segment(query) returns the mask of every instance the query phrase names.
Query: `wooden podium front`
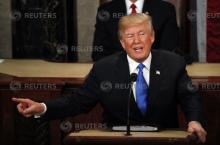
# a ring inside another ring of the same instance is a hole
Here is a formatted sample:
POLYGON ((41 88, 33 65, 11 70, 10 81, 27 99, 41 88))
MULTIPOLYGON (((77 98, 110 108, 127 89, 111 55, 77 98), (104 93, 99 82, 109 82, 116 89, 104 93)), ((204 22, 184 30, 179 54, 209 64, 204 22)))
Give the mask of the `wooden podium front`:
POLYGON ((138 144, 139 145, 145 144, 150 145, 162 145, 173 144, 180 145, 185 144, 183 145, 190 144, 195 138, 195 136, 185 131, 171 130, 165 130, 157 132, 133 132, 132 131, 131 136, 125 136, 126 132, 119 132, 104 130, 84 130, 82 131, 70 133, 64 140, 64 144, 66 145, 87 144, 93 144, 91 145, 98 144, 102 144, 104 145, 109 144, 132 145, 138 144))

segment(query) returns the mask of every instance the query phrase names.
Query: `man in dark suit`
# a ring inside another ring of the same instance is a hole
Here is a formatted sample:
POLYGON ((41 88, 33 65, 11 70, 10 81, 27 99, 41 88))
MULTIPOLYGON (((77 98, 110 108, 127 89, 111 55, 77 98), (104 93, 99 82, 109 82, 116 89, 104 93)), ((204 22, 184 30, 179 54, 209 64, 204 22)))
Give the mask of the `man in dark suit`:
POLYGON ((137 73, 137 79, 133 86, 132 85, 133 95, 131 101, 131 114, 130 119, 132 125, 155 125, 164 128, 178 128, 177 110, 177 106, 179 103, 185 113, 188 124, 188 131, 196 133, 201 141, 205 143, 206 133, 201 124, 201 99, 198 95, 195 90, 190 87, 191 81, 185 69, 185 62, 183 58, 170 52, 166 51, 151 50, 152 43, 154 42, 154 32, 150 15, 143 14, 136 14, 122 17, 119 23, 119 29, 120 41, 125 51, 126 52, 120 52, 99 61, 95 63, 83 85, 75 95, 70 96, 47 102, 40 103, 27 99, 23 99, 13 98, 13 100, 19 103, 17 107, 20 113, 27 117, 34 115, 42 115, 42 118, 49 119, 63 118, 69 116, 74 116, 81 113, 90 111, 99 101, 104 110, 103 117, 103 122, 107 123, 109 126, 122 125, 126 125, 127 115, 127 105, 130 87, 129 85, 129 78, 131 73, 137 73))
POLYGON ((157 49, 164 50, 173 51, 177 48, 179 35, 178 32, 178 28, 176 20, 176 14, 175 9, 173 5, 167 2, 160 0, 113 0, 112 2, 106 3, 100 6, 98 9, 96 20, 95 30, 93 43, 93 47, 92 58, 94 62, 102 58, 110 55, 119 51, 123 50, 118 38, 118 22, 121 16, 123 16, 132 13, 131 4, 135 4, 136 7, 135 10, 137 13, 148 12, 152 16, 155 33, 155 41, 151 49, 157 49))

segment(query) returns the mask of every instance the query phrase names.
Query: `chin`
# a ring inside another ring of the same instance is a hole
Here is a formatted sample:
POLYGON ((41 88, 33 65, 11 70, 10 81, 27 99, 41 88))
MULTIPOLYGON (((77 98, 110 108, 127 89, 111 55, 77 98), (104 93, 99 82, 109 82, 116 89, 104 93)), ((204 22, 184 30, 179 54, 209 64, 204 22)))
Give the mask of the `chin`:
POLYGON ((142 57, 143 58, 137 58, 137 56, 134 60, 140 63, 144 61, 146 59, 142 57))

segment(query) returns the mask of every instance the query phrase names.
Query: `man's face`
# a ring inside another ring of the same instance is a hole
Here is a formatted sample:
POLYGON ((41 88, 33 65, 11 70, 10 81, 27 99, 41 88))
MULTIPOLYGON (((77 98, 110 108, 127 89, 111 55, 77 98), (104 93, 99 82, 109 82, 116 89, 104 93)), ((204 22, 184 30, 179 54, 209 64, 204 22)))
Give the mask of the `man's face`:
POLYGON ((120 41, 124 49, 129 56, 136 61, 140 63, 144 61, 148 56, 150 52, 152 44, 154 41, 154 36, 153 32, 150 31, 150 27, 148 30, 147 23, 145 22, 132 26, 128 27, 121 33, 121 36, 120 41))

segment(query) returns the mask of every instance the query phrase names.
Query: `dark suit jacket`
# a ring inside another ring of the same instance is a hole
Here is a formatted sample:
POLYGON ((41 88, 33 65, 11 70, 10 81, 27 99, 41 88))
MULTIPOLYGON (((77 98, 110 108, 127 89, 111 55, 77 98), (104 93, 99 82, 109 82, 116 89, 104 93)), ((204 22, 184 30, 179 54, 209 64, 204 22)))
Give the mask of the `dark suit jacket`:
MULTIPOLYGON (((195 90, 192 89, 190 79, 187 75, 185 68, 185 62, 183 58, 167 51, 152 50, 152 59, 150 71, 150 76, 149 95, 148 99, 149 104, 146 115, 142 115, 137 106, 133 96, 131 102, 131 124, 136 124, 155 125, 167 128, 178 127, 177 112, 177 104, 180 104, 185 112, 187 121, 195 120, 197 121, 201 121, 201 101, 195 90), (160 74, 156 73, 157 70, 160 74)), ((127 105, 129 93, 129 70, 127 58, 125 52, 119 52, 95 63, 86 80, 82 87, 75 95, 71 95, 52 102, 46 102, 48 109, 45 115, 46 118, 53 119, 60 117, 65 117, 71 115, 75 115, 83 112, 87 112, 99 102, 102 106, 104 110, 103 117, 105 122, 109 125, 125 125, 127 118, 127 105)))
MULTIPOLYGON (((114 0, 114 1, 101 5, 98 9, 96 20, 95 30, 93 44, 93 48, 92 57, 94 61, 98 60, 104 57, 112 54, 123 49, 119 41, 118 34, 118 22, 121 16, 126 15, 126 6, 124 0, 114 0)), ((160 49, 172 51, 176 49, 178 41, 178 29, 176 19, 176 14, 175 9, 173 5, 167 2, 160 0, 145 0, 143 8, 143 12, 148 11, 152 17, 156 36, 155 41, 152 47, 154 49, 160 49)))

